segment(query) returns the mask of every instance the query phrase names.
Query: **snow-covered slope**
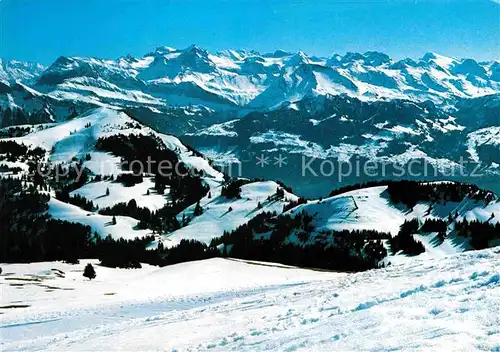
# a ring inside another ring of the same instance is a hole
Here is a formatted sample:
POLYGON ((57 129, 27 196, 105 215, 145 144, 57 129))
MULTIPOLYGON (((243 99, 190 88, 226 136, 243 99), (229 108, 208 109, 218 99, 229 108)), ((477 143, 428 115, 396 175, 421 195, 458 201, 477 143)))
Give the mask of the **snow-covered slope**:
MULTIPOLYGON (((32 127, 27 134, 21 137, 0 139, 5 142, 12 141, 34 148, 39 147, 46 151, 44 159, 52 165, 74 166, 81 162, 80 170, 86 168, 91 172, 88 182, 71 192, 71 196, 79 195, 84 197, 100 209, 135 200, 137 206, 156 211, 171 201, 169 194, 170 187, 166 187, 164 194, 159 194, 154 185, 154 178, 146 174, 140 183, 127 187, 123 183, 115 181, 118 175, 130 172, 121 168, 121 158, 110 153, 97 150, 95 146, 98 139, 118 135, 122 136, 135 135, 149 136, 162 143, 161 147, 174 152, 180 161, 203 180, 208 187, 218 187, 223 181, 223 175, 211 167, 208 161, 188 148, 176 137, 158 133, 132 119, 125 113, 106 108, 97 108, 66 122, 47 124, 32 127), (113 178, 102 179, 109 176, 113 178), (98 176, 98 180, 93 179, 98 176)), ((116 216, 117 224, 112 226, 112 217, 99 215, 95 212, 85 211, 75 206, 58 201, 52 193, 48 212, 53 218, 90 225, 93 230, 102 236, 110 234, 114 237, 132 238, 152 234, 150 230, 136 231, 138 220, 128 217, 116 216)), ((11 162, 4 160, 5 155, 0 155, 3 164, 12 167, 21 167, 23 174, 28 172, 27 162, 11 162)), ((148 165, 143 165, 145 173, 148 165)))
POLYGON ((500 303, 500 252, 498 248, 450 256, 446 258, 418 260, 373 271, 351 274, 314 271, 220 259, 180 264, 159 269, 146 266, 139 270, 113 269, 96 266, 97 278, 91 282, 81 276, 86 261, 74 266, 57 262, 22 264, 3 264, 0 279, 2 287, 2 350, 127 350, 228 351, 282 350, 288 351, 379 350, 467 350, 494 351, 500 348, 498 310, 500 303))
POLYGON ((241 186, 241 198, 234 198, 230 199, 221 195, 221 190, 222 186, 211 189, 210 194, 206 196, 199 202, 204 212, 198 216, 193 215, 196 205, 192 205, 178 215, 178 220, 189 218, 191 219, 188 225, 165 236, 163 240, 165 245, 168 247, 178 244, 182 239, 192 239, 209 244, 211 239, 222 236, 225 231, 229 232, 244 224, 257 215, 263 212, 275 212, 280 215, 283 210, 283 206, 292 201, 297 201, 297 196, 286 191, 283 198, 277 199, 275 196, 277 190, 280 186, 276 183, 271 181, 265 182, 253 182, 241 186))
POLYGON ((500 215, 492 219, 490 214, 500 212, 500 203, 498 199, 487 204, 483 202, 467 198, 460 202, 419 202, 412 210, 403 205, 393 202, 387 192, 387 186, 375 186, 347 192, 326 199, 309 201, 305 204, 296 207, 289 211, 290 214, 296 214, 304 211, 313 216, 317 230, 339 230, 372 229, 376 228, 380 231, 396 234, 402 222, 406 219, 419 218, 423 221, 427 219, 444 219, 451 213, 458 212, 460 217, 465 217, 469 220, 488 221, 492 223, 500 222, 500 215))
POLYGON ((69 121, 45 126, 47 128, 39 129, 22 137, 2 139, 6 141, 13 141, 35 147, 40 147, 49 152, 48 159, 53 163, 67 163, 75 159, 82 159, 84 165, 96 174, 115 175, 121 171, 118 167, 121 160, 113 155, 94 150, 96 139, 119 135, 127 135, 131 134, 158 137, 166 148, 175 151, 178 155, 180 160, 193 169, 201 172, 207 177, 222 181, 222 174, 212 168, 206 160, 192 152, 174 136, 158 133, 152 129, 139 123, 123 112, 107 108, 97 108, 89 111, 69 121), (90 160, 86 160, 86 154, 90 154, 90 160), (97 160, 93 160, 95 155, 97 160))
POLYGON ((100 208, 111 207, 118 203, 127 203, 134 199, 138 207, 147 208, 151 210, 157 210, 169 203, 168 188, 164 194, 159 194, 154 187, 154 181, 152 177, 145 177, 142 182, 129 187, 124 188, 122 184, 110 181, 101 181, 88 183, 69 194, 71 195, 79 195, 91 200, 94 204, 100 208), (106 194, 109 190, 109 195, 106 194))
POLYGON ((139 230, 135 229, 139 221, 130 217, 122 216, 116 216, 116 224, 113 225, 112 216, 107 216, 83 210, 76 206, 62 202, 52 197, 49 202, 49 206, 48 213, 52 218, 81 224, 92 227, 92 233, 96 233, 102 237, 109 235, 116 239, 122 238, 129 239, 133 239, 136 237, 144 237, 152 234, 152 230, 139 230))
POLYGON ((290 214, 297 214, 304 211, 313 217, 313 224, 316 231, 328 230, 332 231, 366 229, 376 229, 382 232, 387 232, 396 235, 399 230, 399 226, 404 222, 405 218, 413 218, 414 214, 409 213, 393 204, 386 193, 387 186, 379 186, 357 190, 321 200, 310 201, 289 211, 290 214))
MULTIPOLYGON (((304 212, 313 217, 312 224, 314 230, 310 239, 314 243, 316 235, 324 231, 359 230, 375 230, 389 233, 395 236, 405 220, 418 219, 421 225, 428 219, 440 219, 446 221, 450 214, 458 214, 457 221, 463 220, 496 223, 500 223, 500 201, 497 199, 486 204, 481 201, 465 198, 460 202, 419 202, 411 209, 402 204, 393 202, 387 191, 387 186, 380 186, 360 189, 340 194, 326 199, 310 201, 286 212, 292 216, 304 212)), ((466 238, 458 236, 453 232, 454 228, 450 223, 447 232, 448 236, 442 241, 436 240, 437 233, 429 233, 416 235, 417 240, 424 244, 426 251, 422 256, 439 257, 471 249, 466 238)), ((391 262, 405 260, 399 256, 389 256, 391 262)), ((297 241, 292 233, 288 241, 297 241)))

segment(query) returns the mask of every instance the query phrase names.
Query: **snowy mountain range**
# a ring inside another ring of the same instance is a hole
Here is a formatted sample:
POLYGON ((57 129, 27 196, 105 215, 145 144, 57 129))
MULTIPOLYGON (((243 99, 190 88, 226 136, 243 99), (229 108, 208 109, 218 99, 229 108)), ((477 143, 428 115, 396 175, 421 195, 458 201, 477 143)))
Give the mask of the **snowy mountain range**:
POLYGON ((255 51, 229 50, 211 53, 194 45, 182 50, 162 46, 138 59, 129 55, 115 60, 78 57, 60 57, 46 69, 40 65, 10 61, 1 63, 0 78, 4 86, 4 103, 33 108, 27 100, 43 100, 50 105, 57 105, 67 101, 88 105, 104 105, 121 107, 146 106, 154 111, 163 109, 167 106, 179 106, 200 105, 218 110, 245 111, 259 109, 271 109, 285 102, 293 102, 308 96, 345 94, 366 101, 385 99, 406 99, 416 101, 430 100, 438 104, 449 104, 460 98, 469 98, 498 93, 500 89, 500 62, 477 62, 472 59, 455 59, 428 52, 421 59, 415 60, 409 58, 396 61, 385 54, 377 52, 355 53, 325 57, 309 56, 302 52, 292 53, 279 50, 273 53, 261 54, 255 51), (22 90, 24 95, 20 97, 13 92, 22 90))
POLYGON ((13 60, 7 61, 0 59, 0 83, 4 85, 8 86, 17 82, 30 83, 34 83, 35 81, 42 73, 45 69, 47 68, 40 64, 29 62, 25 62, 13 60))

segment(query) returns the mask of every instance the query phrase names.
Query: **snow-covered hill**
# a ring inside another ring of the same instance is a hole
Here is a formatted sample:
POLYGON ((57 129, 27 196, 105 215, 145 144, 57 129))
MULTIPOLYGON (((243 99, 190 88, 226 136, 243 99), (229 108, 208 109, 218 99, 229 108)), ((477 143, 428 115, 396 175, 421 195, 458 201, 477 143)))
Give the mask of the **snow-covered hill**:
POLYGON ((140 230, 135 229, 140 221, 133 218, 125 216, 116 216, 116 224, 113 224, 112 216, 101 215, 95 212, 86 211, 74 205, 62 202, 54 198, 50 198, 48 213, 52 218, 75 223, 79 223, 91 227, 92 233, 96 233, 103 237, 110 235, 115 239, 133 239, 137 237, 141 238, 152 234, 152 231, 148 229, 140 230))
POLYGON ((192 205, 178 215, 178 220, 181 221, 186 218, 193 218, 186 226, 167 235, 163 240, 165 245, 170 247, 177 244, 183 239, 192 239, 209 244, 211 239, 222 236, 226 231, 229 232, 246 223, 257 215, 263 212, 274 212, 277 214, 281 214, 285 205, 292 201, 297 201, 298 197, 284 190, 284 198, 276 198, 277 189, 281 187, 275 182, 270 181, 264 182, 259 181, 249 183, 241 186, 241 194, 240 198, 227 198, 221 194, 222 185, 211 189, 210 194, 204 197, 199 203, 203 210, 202 214, 198 216, 194 216, 196 205, 192 205))
MULTIPOLYGON (((184 146, 177 137, 158 133, 148 127, 142 125, 122 112, 106 108, 96 108, 66 122, 47 124, 30 127, 29 133, 21 137, 3 138, 2 142, 14 142, 20 145, 27 145, 30 149, 41 148, 46 152, 42 159, 53 167, 60 165, 65 168, 77 167, 81 170, 87 170, 89 175, 86 183, 71 191, 70 196, 83 196, 99 208, 110 207, 119 203, 127 203, 133 199, 138 206, 155 211, 171 202, 168 186, 162 195, 156 191, 152 175, 146 174, 140 183, 127 186, 117 180, 118 176, 130 172, 122 166, 122 158, 111 153, 96 148, 97 140, 113 136, 146 136, 155 139, 161 148, 174 152, 179 160, 195 175, 199 175, 208 187, 216 187, 223 182, 223 175, 209 165, 209 161, 184 146)), ((94 212, 85 211, 75 206, 51 199, 48 212, 53 218, 90 225, 93 230, 103 236, 110 234, 114 237, 132 238, 151 234, 151 230, 135 230, 138 220, 128 217, 117 217, 117 225, 111 223, 112 217, 100 215, 94 212)), ((20 167, 22 171, 13 177, 21 177, 28 172, 28 161, 23 158, 16 161, 8 161, 9 155, 0 155, 0 163, 9 167, 20 167)), ((1 176, 14 176, 11 171, 2 170, 1 176)), ((145 173, 147 165, 143 165, 145 173)))
MULTIPOLYGON (((110 234, 115 238, 133 238, 154 234, 150 229, 136 230, 139 220, 128 216, 116 216, 116 224, 112 224, 112 216, 98 214, 97 210, 123 203, 127 204, 132 201, 139 207, 157 211, 173 202, 168 185, 162 194, 155 187, 155 177, 150 174, 144 174, 141 182, 131 185, 125 185, 117 180, 119 176, 131 172, 121 167, 123 158, 112 153, 98 149, 96 145, 101 138, 133 136, 141 135, 153 138, 167 151, 173 151, 181 162, 209 188, 209 193, 199 201, 204 213, 195 217, 193 213, 197 204, 186 204, 187 208, 178 214, 177 218, 184 227, 171 233, 162 234, 161 238, 166 246, 177 245, 181 239, 195 239, 208 244, 212 238, 220 236, 226 231, 231 231, 254 217, 263 211, 281 213, 285 204, 297 200, 297 196, 285 191, 285 197, 278 199, 273 198, 279 186, 274 182, 258 181, 250 182, 241 187, 241 196, 237 198, 227 198, 221 194, 224 177, 222 173, 211 166, 209 161, 187 147, 177 137, 159 133, 141 124, 123 112, 107 108, 96 108, 65 122, 30 126, 25 136, 0 139, 1 142, 13 142, 27 146, 32 149, 39 147, 46 151, 42 159, 53 167, 59 165, 64 167, 77 166, 90 172, 87 181, 69 192, 69 197, 82 196, 98 208, 91 212, 55 199, 53 191, 49 205, 48 214, 57 219, 89 225, 93 231, 103 236, 110 234)), ((2 171, 1 176, 23 177, 28 171, 28 160, 8 161, 9 155, 0 155, 0 163, 12 168, 20 167, 22 171, 16 175, 9 171, 2 171)))
MULTIPOLYGON (((397 235, 403 222, 415 219, 421 224, 430 219, 438 219, 446 221, 450 214, 458 215, 456 221, 464 220, 471 221, 488 222, 492 224, 500 223, 500 200, 495 200, 487 203, 466 197, 461 202, 419 202, 412 208, 393 201, 387 191, 387 186, 377 186, 346 192, 326 199, 310 201, 286 212, 293 216, 304 212, 312 217, 312 225, 314 229, 308 239, 312 243, 319 239, 315 237, 326 231, 357 230, 375 230, 389 233, 393 236, 397 235)), ((449 224, 446 238, 442 241, 437 239, 438 232, 423 233, 419 235, 415 234, 418 241, 424 244, 425 251, 422 255, 426 257, 440 257, 472 249, 468 243, 468 239, 455 234, 453 224, 449 224)), ((399 255, 388 257, 390 262, 406 260, 399 255)), ((293 232, 287 241, 298 241, 293 232)), ((497 241, 491 245, 496 245, 497 241)))
POLYGON ((446 219, 449 214, 458 212, 459 219, 466 218, 470 221, 475 220, 494 223, 500 222, 500 216, 491 219, 491 214, 500 212, 500 202, 498 199, 487 203, 465 197, 461 202, 419 202, 411 209, 393 201, 387 191, 388 186, 377 186, 364 188, 347 192, 331 197, 319 200, 309 201, 290 210, 289 214, 296 214, 304 211, 313 216, 316 231, 327 230, 376 229, 396 235, 405 219, 420 218, 423 222, 427 219, 446 219))
POLYGON ((240 262, 226 259, 218 259, 180 264, 159 269, 147 266, 137 270, 113 269, 96 266, 97 279, 89 281, 81 275, 86 261, 74 266, 57 262, 22 264, 3 264, 0 279, 2 287, 1 347, 5 350, 127 350, 226 351, 285 350, 289 351, 376 350, 465 350, 494 351, 500 348, 498 310, 500 303, 500 252, 498 248, 434 259, 424 259, 373 271, 350 274, 305 270, 268 264, 240 262))
POLYGON ((159 133, 150 128, 139 123, 123 112, 107 108, 99 108, 90 110, 83 114, 66 122, 44 125, 40 129, 35 126, 34 131, 22 137, 1 139, 4 141, 12 141, 34 147, 40 147, 47 151, 48 160, 53 163, 68 163, 72 161, 82 159, 83 165, 96 174, 115 175, 122 172, 118 167, 120 163, 120 159, 110 153, 105 153, 95 149, 95 144, 98 139, 119 135, 135 135, 152 136, 158 138, 166 149, 175 151, 183 162, 192 168, 203 173, 207 177, 222 181, 222 174, 211 167, 206 159, 196 155, 185 146, 176 137, 159 133), (88 153, 91 158, 85 158, 88 153))

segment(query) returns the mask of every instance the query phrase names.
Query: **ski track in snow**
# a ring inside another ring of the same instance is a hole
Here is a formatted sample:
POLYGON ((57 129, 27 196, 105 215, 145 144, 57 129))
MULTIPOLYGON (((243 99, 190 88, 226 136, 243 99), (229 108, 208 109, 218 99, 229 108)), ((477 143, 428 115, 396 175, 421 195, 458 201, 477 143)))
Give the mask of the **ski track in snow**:
POLYGON ((59 263, 3 264, 4 275, 0 277, 2 288, 2 306, 27 304, 27 308, 1 309, 1 350, 86 350, 238 351, 273 350, 285 351, 384 350, 479 350, 496 351, 500 349, 500 246, 492 249, 437 258, 417 259, 383 269, 352 274, 308 270, 218 259, 187 263, 161 268, 146 266, 138 270, 111 269, 96 266, 97 278, 90 282, 80 276, 86 261, 75 266, 59 263), (36 278, 67 290, 44 291, 35 284, 15 287, 10 283, 29 283, 14 278, 36 278), (64 278, 50 273, 50 268, 58 268, 64 272, 64 278))

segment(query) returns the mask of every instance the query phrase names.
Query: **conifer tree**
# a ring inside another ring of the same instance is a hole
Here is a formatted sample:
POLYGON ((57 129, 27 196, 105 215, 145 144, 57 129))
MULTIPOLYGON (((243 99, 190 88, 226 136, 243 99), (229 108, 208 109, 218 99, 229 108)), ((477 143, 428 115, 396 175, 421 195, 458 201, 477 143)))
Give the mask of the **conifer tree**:
POLYGON ((194 216, 198 216, 202 214, 203 213, 203 209, 200 205, 199 200, 196 204, 194 211, 194 216))
POLYGON ((85 268, 83 274, 83 276, 88 278, 91 280, 95 278, 96 277, 96 273, 91 263, 88 263, 85 268))

